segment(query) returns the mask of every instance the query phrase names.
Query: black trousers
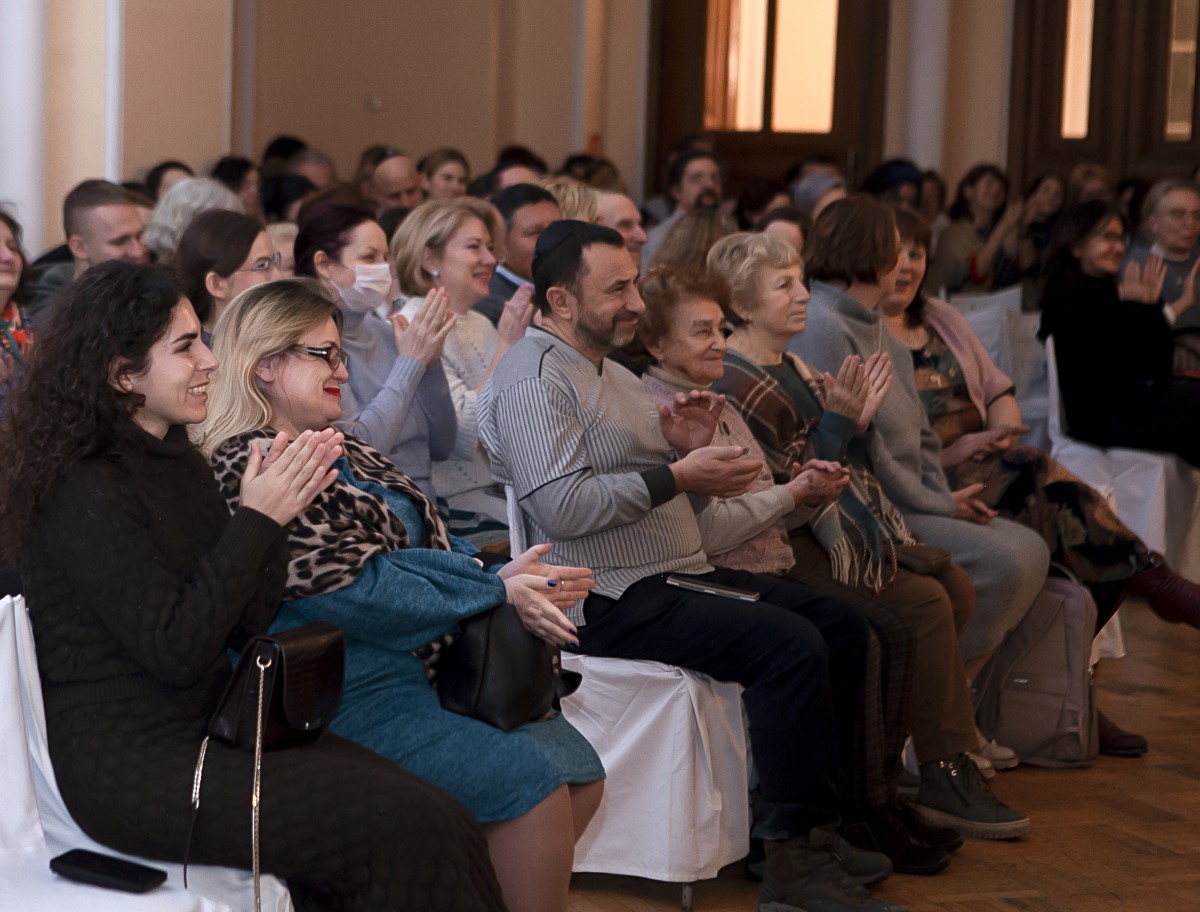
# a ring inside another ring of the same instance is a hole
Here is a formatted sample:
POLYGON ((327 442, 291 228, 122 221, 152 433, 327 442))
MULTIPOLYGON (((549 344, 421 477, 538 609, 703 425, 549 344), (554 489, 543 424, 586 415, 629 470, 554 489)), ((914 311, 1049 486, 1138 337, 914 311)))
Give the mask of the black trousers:
POLYGON ((846 601, 820 594, 804 584, 722 568, 700 578, 760 593, 763 599, 753 602, 698 593, 667 585, 663 574, 648 577, 631 586, 618 600, 594 594, 585 602, 585 626, 580 628, 581 651, 598 656, 661 661, 705 673, 719 680, 741 683, 762 800, 756 803, 755 835, 768 840, 806 835, 812 827, 834 821, 838 814, 837 782, 852 753, 855 725, 860 713, 870 630, 861 613, 846 601))

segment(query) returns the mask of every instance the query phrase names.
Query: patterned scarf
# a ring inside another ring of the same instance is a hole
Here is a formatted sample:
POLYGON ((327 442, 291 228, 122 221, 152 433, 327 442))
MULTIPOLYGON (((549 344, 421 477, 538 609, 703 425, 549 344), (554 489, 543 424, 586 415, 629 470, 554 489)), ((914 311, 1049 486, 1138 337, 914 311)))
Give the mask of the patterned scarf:
MULTIPOLYGON (((408 532, 380 495, 369 493, 340 478, 317 496, 307 509, 288 526, 289 562, 285 600, 291 601, 335 591, 351 584, 372 556, 409 547, 408 532)), ((423 518, 427 537, 418 547, 451 551, 447 530, 437 511, 412 480, 374 448, 347 434, 342 449, 357 480, 374 482, 407 496, 417 507, 423 518)), ((252 446, 261 442, 268 447, 276 433, 268 428, 244 433, 226 441, 214 452, 211 461, 223 494, 232 510, 239 505, 241 481, 252 446)))
POLYGON ((19 308, 15 302, 11 302, 0 315, 0 349, 6 350, 15 360, 17 364, 25 364, 27 355, 32 342, 29 332, 24 328, 23 321, 19 308))
MULTIPOLYGON (((820 510, 808 523, 814 535, 830 557, 832 574, 839 581, 856 587, 860 582, 877 593, 893 581, 897 573, 896 543, 911 544, 915 542, 900 513, 886 497, 876 479, 863 466, 850 464, 850 481, 838 501, 820 510)), ((808 439, 824 413, 824 380, 792 353, 783 354, 811 392, 811 401, 796 402, 764 368, 731 349, 726 351, 724 376, 713 386, 715 391, 726 394, 728 403, 738 410, 760 444, 778 482, 788 481, 793 463, 802 463, 816 455, 808 439)))

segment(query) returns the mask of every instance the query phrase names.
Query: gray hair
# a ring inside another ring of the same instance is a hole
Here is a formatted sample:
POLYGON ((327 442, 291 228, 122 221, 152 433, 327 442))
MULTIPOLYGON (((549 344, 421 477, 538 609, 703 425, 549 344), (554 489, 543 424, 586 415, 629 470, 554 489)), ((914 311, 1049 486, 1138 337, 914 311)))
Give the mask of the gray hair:
POLYGON ((235 194, 217 181, 207 178, 189 178, 174 185, 160 198, 152 212, 144 233, 144 241, 162 263, 170 263, 174 258, 177 246, 185 230, 198 213, 211 209, 224 209, 244 214, 244 208, 235 194))

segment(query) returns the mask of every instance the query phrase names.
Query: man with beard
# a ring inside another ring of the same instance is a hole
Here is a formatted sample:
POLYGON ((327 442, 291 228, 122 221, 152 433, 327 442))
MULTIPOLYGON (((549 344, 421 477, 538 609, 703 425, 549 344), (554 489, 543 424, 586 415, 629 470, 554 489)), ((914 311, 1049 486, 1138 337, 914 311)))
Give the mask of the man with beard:
POLYGON ((677 220, 697 207, 716 208, 720 203, 722 168, 712 151, 692 150, 681 154, 672 161, 668 175, 668 191, 675 204, 675 208, 671 215, 648 233, 647 241, 642 250, 641 267, 646 268, 659 244, 677 220))
POLYGON ((478 397, 478 428, 496 480, 512 487, 528 520, 530 543, 553 542, 548 563, 592 567, 596 583, 593 592, 567 612, 581 651, 600 656, 663 661, 743 685, 762 797, 756 804, 755 835, 765 840, 766 859, 762 901, 786 908, 819 908, 826 912, 897 912, 900 907, 875 899, 862 885, 881 881, 893 867, 885 855, 855 850, 837 836, 839 766, 844 770, 863 693, 869 634, 864 618, 850 604, 790 581, 710 566, 701 541, 708 498, 741 495, 762 467, 738 446, 709 446, 724 399, 696 391, 661 409, 638 378, 606 356, 633 339, 644 306, 636 284, 638 270, 619 232, 603 226, 564 219, 544 229, 533 259, 534 297, 543 321, 509 350, 478 397))

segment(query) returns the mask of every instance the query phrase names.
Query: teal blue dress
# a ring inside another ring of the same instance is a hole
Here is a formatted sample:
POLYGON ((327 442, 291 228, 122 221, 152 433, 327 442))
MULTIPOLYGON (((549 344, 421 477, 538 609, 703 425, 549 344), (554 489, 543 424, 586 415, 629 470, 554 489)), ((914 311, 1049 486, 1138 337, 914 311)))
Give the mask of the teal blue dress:
MULTIPOLYGON (((452 552, 415 547, 374 555, 351 585, 327 594, 285 603, 272 629, 281 630, 322 619, 341 626, 346 639, 346 681, 341 708, 329 728, 336 734, 358 742, 445 791, 466 805, 482 823, 512 819, 524 814, 563 784, 591 782, 605 778, 601 762, 589 743, 561 716, 506 733, 476 720, 443 710, 435 691, 426 680, 422 662, 409 652, 454 629, 457 623, 505 601, 504 582, 493 573, 485 572, 472 556, 478 552, 469 542, 451 537, 452 552)), ((356 480, 344 456, 337 464, 341 481, 382 497, 407 530, 411 541, 425 541, 424 519, 408 498, 377 483, 356 480)))

